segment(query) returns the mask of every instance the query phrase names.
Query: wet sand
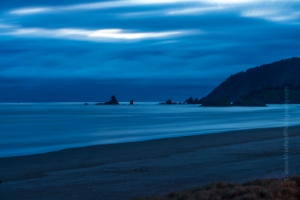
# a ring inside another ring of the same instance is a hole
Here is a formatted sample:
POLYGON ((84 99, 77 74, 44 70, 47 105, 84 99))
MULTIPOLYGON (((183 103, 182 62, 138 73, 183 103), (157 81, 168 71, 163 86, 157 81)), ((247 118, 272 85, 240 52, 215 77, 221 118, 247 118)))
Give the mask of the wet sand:
MULTIPOLYGON (((271 129, 263 129, 236 131, 224 133, 155 140, 142 142, 93 146, 81 148, 74 148, 50 153, 26 156, 4 158, 0 158, 0 199, 103 199, 113 200, 130 199, 134 197, 162 194, 177 190, 187 189, 204 185, 216 181, 240 182, 263 178, 281 178, 285 177, 284 145, 283 128, 273 128, 271 129)), ((290 175, 300 174, 300 126, 289 128, 289 171, 290 175)))

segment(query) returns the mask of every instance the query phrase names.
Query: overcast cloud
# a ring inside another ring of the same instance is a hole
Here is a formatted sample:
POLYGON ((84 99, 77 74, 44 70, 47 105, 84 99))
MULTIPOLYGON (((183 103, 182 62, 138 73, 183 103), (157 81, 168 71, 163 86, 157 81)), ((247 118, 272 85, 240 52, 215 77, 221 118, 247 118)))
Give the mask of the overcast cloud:
POLYGON ((103 101, 113 94, 125 101, 134 98, 139 101, 158 101, 170 98, 181 101, 191 96, 201 98, 230 75, 248 68, 282 59, 300 55, 300 2, 288 0, 283 1, 233 0, 229 1, 213 0, 135 0, 89 1, 76 0, 56 1, 19 0, 14 1, 2 0, 0 6, 0 101, 103 101))

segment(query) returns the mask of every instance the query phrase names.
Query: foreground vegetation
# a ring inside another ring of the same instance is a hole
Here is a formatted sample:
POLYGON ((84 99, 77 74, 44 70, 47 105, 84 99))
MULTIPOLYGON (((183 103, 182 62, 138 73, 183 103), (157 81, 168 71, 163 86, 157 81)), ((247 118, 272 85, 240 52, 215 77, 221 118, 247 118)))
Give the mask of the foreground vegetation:
POLYGON ((234 184, 221 182, 217 182, 201 187, 194 189, 182 191, 173 192, 166 195, 163 195, 151 197, 137 198, 133 200, 264 200, 268 199, 273 200, 300 200, 300 176, 290 178, 288 181, 276 179, 257 180, 240 184, 234 184))

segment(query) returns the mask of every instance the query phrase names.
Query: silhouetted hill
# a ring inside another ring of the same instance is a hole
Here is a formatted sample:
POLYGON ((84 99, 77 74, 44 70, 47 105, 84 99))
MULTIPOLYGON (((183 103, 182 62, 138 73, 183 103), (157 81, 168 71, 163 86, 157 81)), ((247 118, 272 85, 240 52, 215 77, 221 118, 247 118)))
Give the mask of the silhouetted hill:
POLYGON ((228 106, 232 106, 230 102, 227 98, 219 98, 215 100, 208 100, 210 101, 203 102, 201 106, 205 106, 207 107, 212 106, 214 107, 219 106, 224 107, 228 106))
POLYGON ((290 86, 288 86, 286 92, 287 90, 287 94, 285 97, 285 91, 284 87, 266 88, 259 90, 250 91, 247 95, 243 95, 237 100, 232 104, 236 105, 243 104, 243 102, 246 103, 247 101, 256 102, 257 105, 261 104, 284 104, 287 99, 289 104, 299 104, 300 102, 300 86, 296 87, 290 86))
MULTIPOLYGON (((299 76, 300 72, 300 58, 294 57, 293 58, 281 60, 270 64, 263 65, 256 67, 248 69, 246 72, 242 72, 232 75, 223 82, 217 87, 209 94, 201 99, 201 103, 210 101, 214 101, 220 98, 226 98, 233 102, 237 100, 244 95, 248 95, 250 91, 261 90, 265 88, 280 88, 285 85, 289 85, 296 88, 300 86, 300 80, 299 76)), ((272 96, 269 90, 269 96, 272 96)), ((270 102, 271 97, 267 102, 270 102)), ((276 100, 274 103, 278 103, 276 100)))

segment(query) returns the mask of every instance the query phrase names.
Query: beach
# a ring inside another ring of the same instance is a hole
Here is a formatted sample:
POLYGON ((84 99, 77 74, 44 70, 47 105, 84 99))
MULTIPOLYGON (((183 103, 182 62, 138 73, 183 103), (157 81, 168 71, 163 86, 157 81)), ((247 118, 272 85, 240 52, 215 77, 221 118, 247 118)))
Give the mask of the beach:
MULTIPOLYGON (((0 159, 0 199, 106 199, 111 200, 130 199, 136 197, 148 196, 167 193, 176 190, 187 189, 204 185, 216 181, 238 182, 266 178, 281 178, 285 176, 284 144, 283 127, 281 128, 274 128, 234 131, 222 133, 153 140, 140 142, 90 146, 81 148, 74 148, 48 153, 25 156, 9 157, 0 159)), ((300 126, 289 127, 289 176, 300 174, 300 126)))

